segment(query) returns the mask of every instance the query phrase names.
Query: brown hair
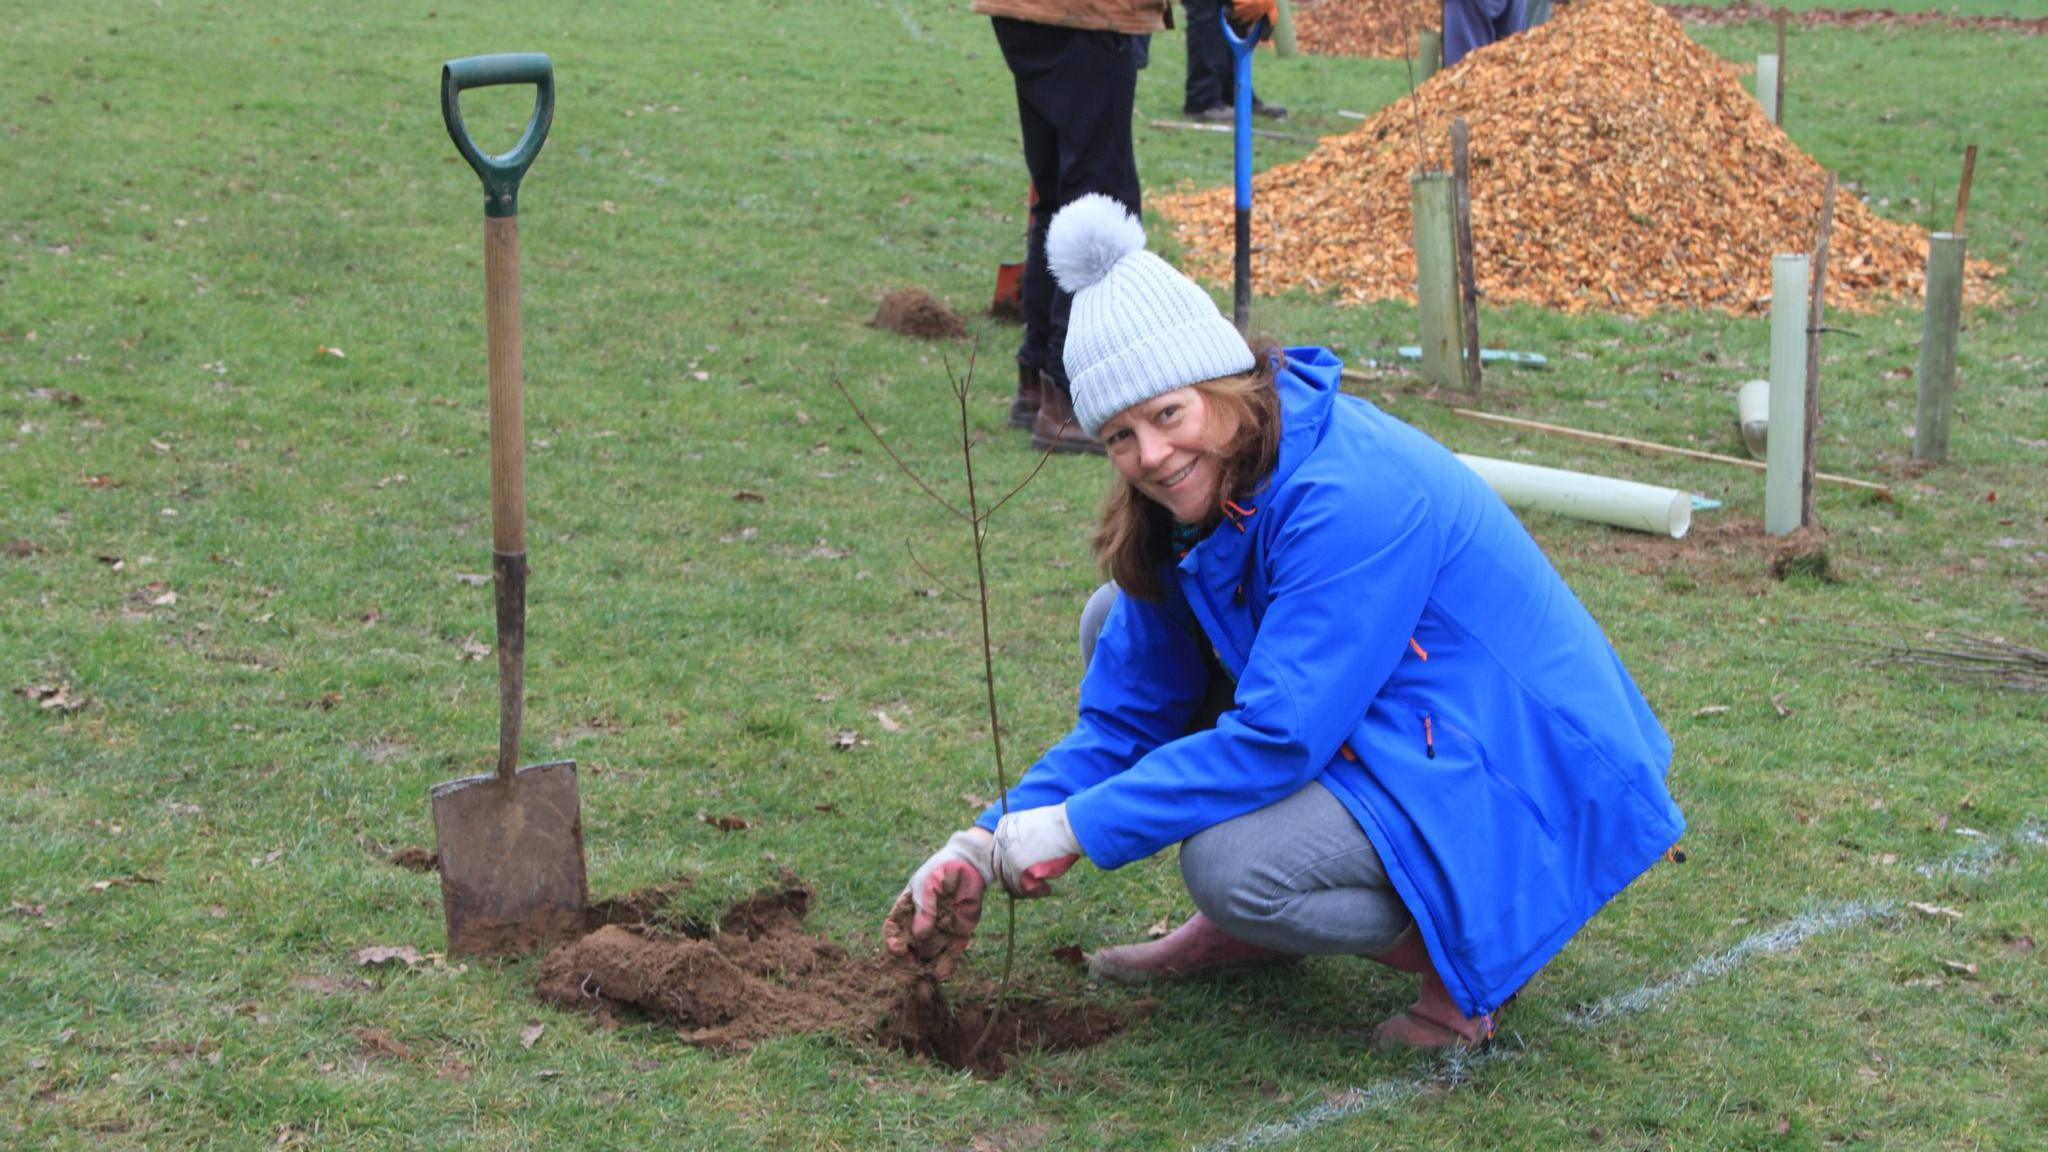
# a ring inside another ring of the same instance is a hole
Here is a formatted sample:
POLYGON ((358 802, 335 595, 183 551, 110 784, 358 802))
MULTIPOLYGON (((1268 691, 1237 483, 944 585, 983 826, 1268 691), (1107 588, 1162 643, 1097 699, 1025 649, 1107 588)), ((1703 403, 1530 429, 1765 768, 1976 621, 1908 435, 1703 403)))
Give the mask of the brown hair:
MULTIPOLYGON (((1277 459, 1282 422, 1275 375, 1284 355, 1273 345, 1255 348, 1255 368, 1249 373, 1209 380, 1192 385, 1209 402, 1211 417, 1233 428, 1230 438, 1215 451, 1221 467, 1218 506, 1208 511, 1199 527, 1206 531, 1221 520, 1224 500, 1249 498, 1270 473, 1277 459)), ((1141 492, 1119 473, 1113 480, 1092 542, 1099 564, 1124 592, 1146 600, 1160 600, 1165 595, 1158 568, 1173 560, 1170 512, 1141 492)))

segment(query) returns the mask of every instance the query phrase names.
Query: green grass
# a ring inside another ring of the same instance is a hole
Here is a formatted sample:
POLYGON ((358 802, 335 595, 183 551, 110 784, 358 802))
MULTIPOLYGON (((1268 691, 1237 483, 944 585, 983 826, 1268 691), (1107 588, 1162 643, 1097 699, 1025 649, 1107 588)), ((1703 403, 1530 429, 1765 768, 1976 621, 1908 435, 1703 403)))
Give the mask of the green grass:
MULTIPOLYGON (((1363 1040, 1409 988, 1363 963, 1314 962, 1304 975, 1166 990, 1153 1020, 1097 1051, 1037 1059, 993 1085, 830 1038, 783 1038, 733 1058, 692 1051, 650 1025, 605 1032, 532 1003, 533 962, 397 973, 356 970, 354 948, 442 941, 436 883, 380 862, 391 847, 432 843, 426 790, 493 758, 495 667, 460 658, 465 638, 491 642, 489 591, 456 578, 489 570, 479 191, 439 124, 439 62, 479 51, 546 49, 559 70, 556 128, 523 190, 532 586, 527 757, 579 760, 594 890, 609 896, 686 874, 709 909, 792 866, 819 890, 815 928, 864 949, 907 872, 992 790, 975 623, 908 556, 969 584, 965 539, 887 463, 832 390, 841 378, 927 476, 959 481, 945 373, 968 349, 914 344, 863 326, 884 291, 916 284, 977 315, 999 262, 1019 253, 1023 186, 1009 86, 986 21, 952 0, 746 5, 508 5, 491 17, 410 4, 251 8, 168 3, 19 7, 0 19, 0 485, 0 537, 33 549, 0 558, 0 663, 8 689, 63 682, 87 706, 67 715, 0 697, 0 1002, 0 1143, 12 1147, 970 1147, 1171 1147, 1223 1139, 1354 1086, 1427 1074, 1427 1062, 1369 1054, 1363 1040), (722 834, 697 815, 740 814, 752 828, 722 834)), ((1297 1147, 2022 1148, 2048 1119, 2042 962, 2010 941, 2042 938, 2048 855, 2013 838, 2048 809, 2043 702, 1859 667, 1830 643, 1956 627, 2042 646, 2048 594, 2048 346, 2040 335, 2048 160, 2037 146, 2048 38, 1797 31, 1791 133, 1894 219, 1945 223, 1963 144, 1980 143, 1971 250, 2008 267, 2003 305, 1969 312, 1951 466, 1907 475, 1917 310, 1854 317, 1828 346, 1823 468, 1893 482, 1898 504, 1823 494, 1834 583, 1770 580, 1764 546, 1714 528, 1761 517, 1761 487, 1749 473, 1505 435, 1456 420, 1400 377, 1367 389, 1455 448, 1686 486, 1726 501, 1689 542, 1660 544, 1553 518, 1530 525, 1622 652, 1673 734, 1692 863, 1655 870, 1591 925, 1511 1010, 1521 1058, 1476 1069, 1462 1088, 1315 1129, 1297 1147), (1809 908, 1861 898, 1951 905, 1961 921, 1906 915, 1806 942, 1598 1030, 1571 1028, 1570 1009, 1663 978, 1809 908), (1983 876, 1922 877, 1912 869, 1967 849, 1963 826, 2016 846, 1983 876)), ((1569 424, 1735 453, 1732 390, 1765 366, 1763 322, 1689 313, 1641 320, 1488 311, 1487 343, 1547 352, 1556 372, 1493 375, 1488 406, 1569 424)), ((991 533, 1001 696, 1013 766, 1060 735, 1073 705, 1073 617, 1096 580, 1084 544, 1107 469, 1057 459, 991 533)), ((1075 880, 1020 914, 1020 977, 1032 990, 1091 996, 1048 949, 1129 939, 1187 906, 1170 858, 1075 880)), ((1261 58, 1261 93, 1300 109, 1293 130, 1340 132, 1405 88, 1398 63, 1261 58)), ((1259 327, 1367 359, 1413 339, 1409 308, 1260 300, 1259 327)), ((979 475, 1020 476, 1033 459, 1002 423, 1013 330, 977 318, 979 475)), ((1148 190, 1226 181, 1228 137, 1139 128, 1148 190)), ((1140 86, 1141 120, 1175 115, 1183 49, 1165 35, 1140 86)), ((526 111, 512 93, 477 93, 464 106, 488 142, 511 139, 526 111)), ((1764 25, 1699 34, 1730 59, 1749 60, 1771 33, 1764 25)), ((1299 157, 1308 144, 1260 142, 1261 165, 1299 157)))

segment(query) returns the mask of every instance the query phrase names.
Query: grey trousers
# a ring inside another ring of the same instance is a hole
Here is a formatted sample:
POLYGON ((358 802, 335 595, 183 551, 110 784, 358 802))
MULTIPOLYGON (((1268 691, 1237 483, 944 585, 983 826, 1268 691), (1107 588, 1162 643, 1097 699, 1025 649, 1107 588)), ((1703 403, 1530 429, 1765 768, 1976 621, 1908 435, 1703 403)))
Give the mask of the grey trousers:
MULTIPOLYGON (((1389 881, 1375 849, 1354 818, 1319 780, 1285 799, 1193 835, 1181 845, 1180 864, 1184 883, 1200 911, 1232 937, 1269 948, 1300 955, 1375 955, 1389 951, 1413 920, 1389 881)), ((1119 589, 1107 582, 1092 594, 1081 616, 1080 637, 1085 667, 1119 589)), ((1196 729, 1213 724, 1214 713, 1197 721, 1196 729)))

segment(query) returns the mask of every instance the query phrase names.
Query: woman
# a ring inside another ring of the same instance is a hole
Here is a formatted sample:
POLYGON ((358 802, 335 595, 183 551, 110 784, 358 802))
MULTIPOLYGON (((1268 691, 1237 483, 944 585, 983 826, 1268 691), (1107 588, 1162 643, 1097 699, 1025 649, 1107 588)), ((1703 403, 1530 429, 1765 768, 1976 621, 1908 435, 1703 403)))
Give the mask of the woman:
POLYGON ((1378 1028, 1382 1046, 1473 1045, 1491 1032, 1491 1017, 1597 910, 1677 842, 1684 823, 1663 782, 1672 746, 1603 634, 1498 497, 1438 443, 1338 389, 1339 361, 1320 348, 1255 355, 1202 290, 1145 250, 1141 225, 1105 197, 1087 197, 1059 213, 1047 241, 1054 271, 1075 296, 1066 353, 1078 421, 1104 444, 1118 475, 1094 543, 1117 586, 1081 687, 1078 724, 1006 797, 919 868, 888 921, 889 949, 926 951, 938 933, 963 948, 987 884, 1038 897, 1081 856, 1111 869, 1180 843, 1182 873, 1199 913, 1162 941, 1097 951, 1090 970, 1103 979, 1140 980, 1315 954, 1362 955, 1422 977, 1418 1002, 1378 1028), (1229 696, 1211 724, 1199 716, 1213 679, 1229 696))

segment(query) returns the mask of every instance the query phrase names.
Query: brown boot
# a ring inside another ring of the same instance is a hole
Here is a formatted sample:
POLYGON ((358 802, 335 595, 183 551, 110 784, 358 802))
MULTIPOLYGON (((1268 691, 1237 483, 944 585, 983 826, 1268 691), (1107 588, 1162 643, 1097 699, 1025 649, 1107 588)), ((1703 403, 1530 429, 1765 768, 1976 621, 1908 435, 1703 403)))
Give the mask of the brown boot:
POLYGON ((1081 454, 1106 455, 1106 446, 1084 432, 1074 415, 1068 389, 1047 375, 1041 382, 1041 403, 1032 429, 1031 446, 1036 451, 1050 451, 1057 454, 1081 454))
POLYGON ((1153 942, 1100 949, 1087 957, 1090 978, 1128 984, 1176 978, 1205 970, 1261 966, 1297 962, 1301 957, 1251 944, 1228 935, 1199 912, 1168 936, 1153 942))
POLYGON ((1041 405, 1042 399, 1042 373, 1037 369, 1020 365, 1017 391, 1012 401, 1008 418, 1008 427, 1024 430, 1033 430, 1041 405))

